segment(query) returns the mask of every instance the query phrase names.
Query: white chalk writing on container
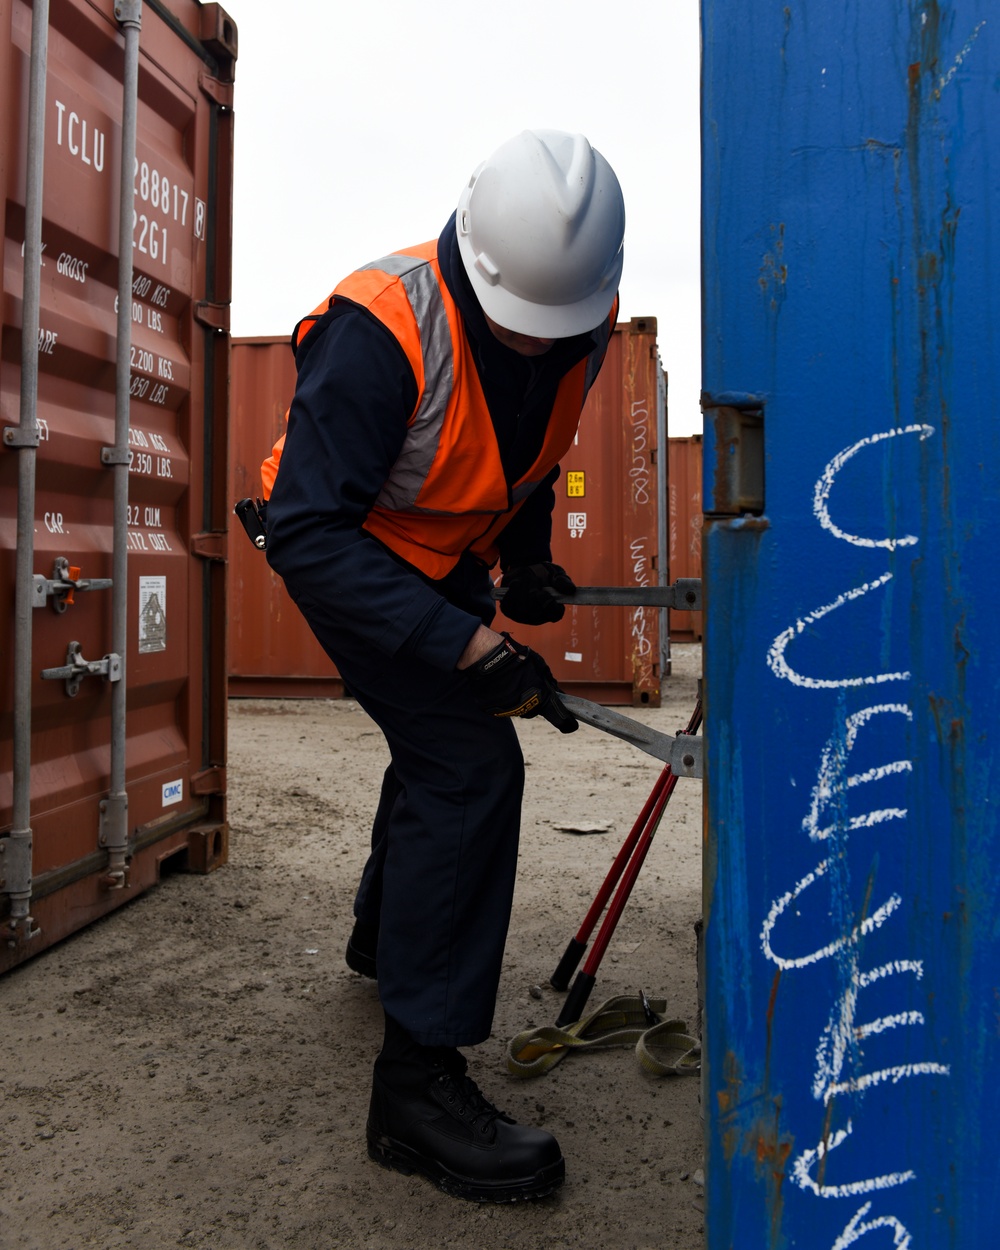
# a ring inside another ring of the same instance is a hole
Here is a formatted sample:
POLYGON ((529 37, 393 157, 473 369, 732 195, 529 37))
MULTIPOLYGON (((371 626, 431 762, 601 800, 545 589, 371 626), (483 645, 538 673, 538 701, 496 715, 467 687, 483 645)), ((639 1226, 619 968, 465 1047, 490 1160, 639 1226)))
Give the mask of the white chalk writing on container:
POLYGON ((651 474, 651 467, 647 452, 649 437, 649 412, 644 398, 631 402, 631 421, 632 435, 629 473, 633 503, 637 505, 647 505, 650 501, 649 489, 651 474))
MULTIPOLYGON (((647 539, 643 536, 631 540, 629 550, 633 579, 636 585, 644 587, 650 584, 649 574, 650 562, 645 550, 647 539)), ((652 644, 647 632, 648 624, 647 619, 648 613, 645 608, 637 607, 632 610, 631 635, 635 643, 636 654, 642 657, 650 656, 652 649, 652 644)))
MULTIPOLYGON (((922 981, 925 966, 921 958, 899 957, 867 969, 860 966, 862 939, 888 923, 904 904, 899 891, 889 889, 876 907, 847 912, 844 898, 838 907, 825 906, 813 886, 827 878, 834 894, 845 887, 836 871, 850 837, 876 838, 883 829, 909 818, 907 805, 882 800, 859 811, 849 808, 850 796, 865 797, 867 787, 912 775, 913 761, 904 757, 883 759, 851 772, 851 757, 865 731, 897 724, 904 729, 913 723, 910 705, 901 700, 870 705, 854 712, 838 711, 836 726, 823 748, 802 829, 812 843, 832 843, 833 850, 772 901, 759 935, 764 956, 785 972, 799 972, 836 958, 841 974, 828 1019, 817 1042, 810 1094, 826 1108, 836 1098, 853 1098, 867 1090, 923 1077, 950 1075, 949 1065, 930 1060, 910 1060, 908 1042, 905 1062, 885 1062, 898 1057, 888 1054, 876 1065, 865 1069, 863 1042, 874 1037, 890 1041, 897 1031, 923 1028, 927 1022, 919 1008, 895 1009, 858 1020, 859 1008, 881 986, 897 983, 899 977, 922 981), (793 950, 780 941, 783 921, 814 900, 815 915, 807 912, 805 924, 814 937, 823 921, 831 928, 808 950, 793 950)), ((774 639, 766 658, 774 677, 809 691, 853 689, 908 681, 911 674, 903 669, 829 678, 809 674, 793 667, 786 655, 794 640, 823 618, 887 586, 894 574, 888 571, 845 591, 797 619, 774 639)), ((917 1178, 913 1168, 872 1169, 876 1174, 826 1182, 827 1160, 855 1134, 856 1115, 847 1119, 846 1127, 831 1131, 826 1119, 817 1146, 802 1149, 791 1164, 791 1179, 804 1192, 826 1199, 842 1199, 899 1188, 917 1178)), ((919 543, 913 534, 872 536, 854 533, 834 520, 830 503, 839 474, 859 453, 905 434, 926 440, 936 432, 930 425, 918 424, 877 432, 848 446, 831 459, 815 484, 812 509, 819 525, 836 539, 857 547, 893 552, 919 543)), ((858 1208, 830 1249, 843 1250, 878 1229, 891 1230, 896 1250, 908 1250, 912 1237, 896 1214, 871 1214, 871 1201, 858 1208)), ((895 1144, 880 1127, 880 1139, 895 1144)))

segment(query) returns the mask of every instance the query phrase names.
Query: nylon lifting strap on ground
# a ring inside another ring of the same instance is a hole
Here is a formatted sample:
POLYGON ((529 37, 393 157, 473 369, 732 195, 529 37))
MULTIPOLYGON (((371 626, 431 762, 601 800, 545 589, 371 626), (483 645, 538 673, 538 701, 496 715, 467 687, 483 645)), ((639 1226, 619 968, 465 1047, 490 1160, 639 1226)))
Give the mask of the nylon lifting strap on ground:
POLYGON ((508 1042, 507 1070, 519 1079, 544 1075, 572 1051, 633 1046, 640 1069, 654 1076, 697 1074, 700 1070, 700 1043, 687 1033, 687 1023, 681 1019, 664 1019, 666 999, 648 999, 642 991, 636 996, 624 995, 611 998, 590 1014, 567 1026, 543 1026, 522 1031, 508 1042))

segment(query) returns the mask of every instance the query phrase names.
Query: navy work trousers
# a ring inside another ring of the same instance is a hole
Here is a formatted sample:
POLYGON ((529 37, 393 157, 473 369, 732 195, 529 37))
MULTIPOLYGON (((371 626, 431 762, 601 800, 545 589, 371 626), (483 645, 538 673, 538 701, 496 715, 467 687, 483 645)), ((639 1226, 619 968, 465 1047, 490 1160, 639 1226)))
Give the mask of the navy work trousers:
POLYGON ((380 655, 318 616, 313 604, 299 602, 312 628, 337 666, 350 692, 383 731, 391 754, 372 831, 372 849, 354 905, 357 918, 379 929, 377 956, 379 993, 384 1010, 422 1045, 457 1046, 477 1044, 489 1037, 514 889, 524 777, 523 759, 515 730, 510 720, 488 716, 471 698, 464 675, 446 672, 409 658, 380 655))

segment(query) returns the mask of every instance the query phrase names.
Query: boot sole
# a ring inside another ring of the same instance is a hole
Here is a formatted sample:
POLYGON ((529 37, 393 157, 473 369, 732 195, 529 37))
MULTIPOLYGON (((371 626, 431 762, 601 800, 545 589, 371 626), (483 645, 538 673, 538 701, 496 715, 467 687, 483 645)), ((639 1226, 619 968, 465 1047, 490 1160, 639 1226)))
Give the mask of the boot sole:
POLYGON ((382 1166, 406 1175, 417 1173, 432 1181, 446 1194, 471 1201, 504 1203, 538 1199, 550 1195, 563 1184, 565 1177, 565 1165, 563 1157, 529 1177, 492 1182, 478 1180, 454 1173, 436 1161, 419 1154, 403 1144, 385 1136, 368 1134, 368 1156, 382 1166))

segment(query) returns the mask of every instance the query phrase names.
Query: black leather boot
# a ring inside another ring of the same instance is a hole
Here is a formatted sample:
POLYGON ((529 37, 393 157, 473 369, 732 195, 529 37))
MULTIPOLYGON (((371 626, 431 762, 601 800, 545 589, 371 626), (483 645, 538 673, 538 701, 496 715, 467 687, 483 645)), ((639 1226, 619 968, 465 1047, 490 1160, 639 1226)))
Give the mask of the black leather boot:
POLYGON ((519 1125, 489 1102, 466 1072, 466 1061, 456 1049, 421 1047, 387 1016, 385 1045, 375 1064, 367 1134, 369 1156, 378 1163, 408 1175, 416 1171, 432 1180, 448 1194, 476 1201, 510 1202, 547 1196, 563 1183, 566 1168, 556 1139, 541 1129, 519 1125))
POLYGON ((377 980, 377 971, 376 956, 378 937, 378 928, 356 920, 345 953, 345 961, 349 968, 370 979, 377 980))

